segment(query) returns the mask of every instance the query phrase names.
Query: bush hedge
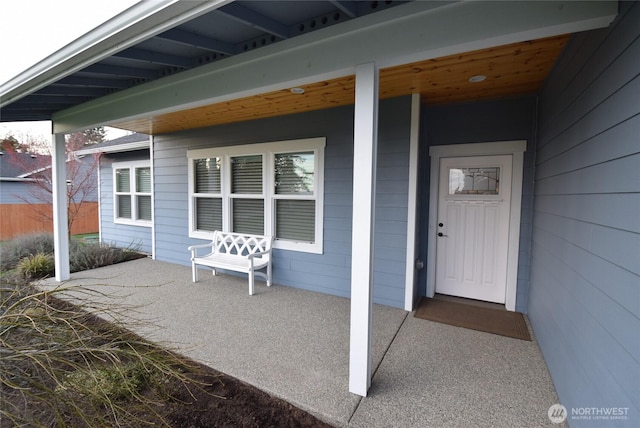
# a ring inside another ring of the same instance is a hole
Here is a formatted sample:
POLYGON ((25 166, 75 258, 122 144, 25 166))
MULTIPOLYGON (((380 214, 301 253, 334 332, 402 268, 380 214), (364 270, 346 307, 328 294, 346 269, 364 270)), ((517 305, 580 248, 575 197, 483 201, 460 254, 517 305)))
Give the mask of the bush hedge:
MULTIPOLYGON (((0 248, 0 272, 6 272, 17 269, 19 274, 31 278, 42 278, 41 273, 45 272, 45 268, 48 256, 53 262, 54 247, 53 234, 35 234, 22 236, 10 241, 4 242, 0 248), (40 265, 43 269, 31 269, 36 267, 40 265)), ((97 242, 86 242, 82 240, 71 238, 69 248, 70 271, 74 272, 91 269, 143 257, 136 247, 120 248, 97 242)), ((53 274, 53 268, 47 274, 53 274)))

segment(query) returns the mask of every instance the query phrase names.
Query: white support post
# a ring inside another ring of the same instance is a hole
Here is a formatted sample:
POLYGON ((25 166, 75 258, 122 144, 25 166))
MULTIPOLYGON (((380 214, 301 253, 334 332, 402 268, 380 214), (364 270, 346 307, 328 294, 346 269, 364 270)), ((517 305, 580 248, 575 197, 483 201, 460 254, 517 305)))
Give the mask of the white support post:
POLYGON ((350 336, 349 391, 362 396, 366 396, 371 382, 372 298, 373 284, 373 275, 372 264, 374 244, 377 139, 378 127, 378 71, 374 62, 356 66, 355 110, 354 123, 353 211, 352 226, 351 310, 350 336))
POLYGON ((404 309, 412 312, 414 304, 414 297, 416 293, 416 278, 417 228, 417 210, 418 196, 417 185, 418 181, 419 145, 420 107, 420 94, 412 94, 409 163, 409 170, 407 232, 406 265, 405 270, 406 274, 405 289, 405 300, 404 309))
POLYGON ((65 134, 53 134, 52 141, 52 186, 53 208, 53 221, 55 264, 55 278, 58 282, 70 279, 69 251, 69 238, 67 196, 65 134))

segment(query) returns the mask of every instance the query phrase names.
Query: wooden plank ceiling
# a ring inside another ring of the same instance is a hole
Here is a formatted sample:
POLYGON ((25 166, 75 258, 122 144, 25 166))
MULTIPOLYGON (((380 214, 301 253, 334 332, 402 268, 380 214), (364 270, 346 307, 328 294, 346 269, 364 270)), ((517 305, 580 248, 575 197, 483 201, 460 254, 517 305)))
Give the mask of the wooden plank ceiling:
MULTIPOLYGON (((389 98, 420 92, 423 101, 429 104, 438 104, 484 100, 538 92, 545 79, 568 40, 569 35, 563 35, 502 46, 397 66, 380 70, 380 99, 389 98), (487 76, 485 80, 474 83, 468 80, 475 75, 487 76)), ((318 82, 303 86, 304 94, 296 94, 287 89, 205 106, 117 123, 111 126, 138 132, 155 135, 189 129, 329 108, 353 104, 355 79, 353 75, 341 78, 318 82)))

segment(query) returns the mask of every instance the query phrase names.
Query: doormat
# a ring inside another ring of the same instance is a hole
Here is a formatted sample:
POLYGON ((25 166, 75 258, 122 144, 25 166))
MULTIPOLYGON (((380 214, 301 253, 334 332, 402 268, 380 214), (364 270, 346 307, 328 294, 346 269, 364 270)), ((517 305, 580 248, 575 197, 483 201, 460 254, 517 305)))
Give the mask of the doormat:
POLYGON ((430 298, 422 298, 413 316, 423 319, 494 334, 530 341, 531 337, 524 317, 521 313, 481 307, 475 305, 430 298))

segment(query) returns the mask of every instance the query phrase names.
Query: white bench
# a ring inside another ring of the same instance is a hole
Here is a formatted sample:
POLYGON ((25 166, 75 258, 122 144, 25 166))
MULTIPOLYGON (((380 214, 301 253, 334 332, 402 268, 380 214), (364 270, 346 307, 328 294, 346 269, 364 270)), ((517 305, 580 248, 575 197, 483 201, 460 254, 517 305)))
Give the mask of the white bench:
POLYGON ((271 261, 271 253, 273 240, 271 236, 230 233, 215 231, 211 243, 196 245, 187 248, 191 253, 193 283, 198 281, 198 266, 206 266, 211 268, 216 276, 216 268, 244 273, 248 273, 249 295, 254 295, 254 276, 258 276, 266 281, 267 287, 271 285, 272 272, 271 261), (208 249, 208 254, 198 255, 198 249, 208 249), (266 268, 266 273, 258 271, 266 268))

